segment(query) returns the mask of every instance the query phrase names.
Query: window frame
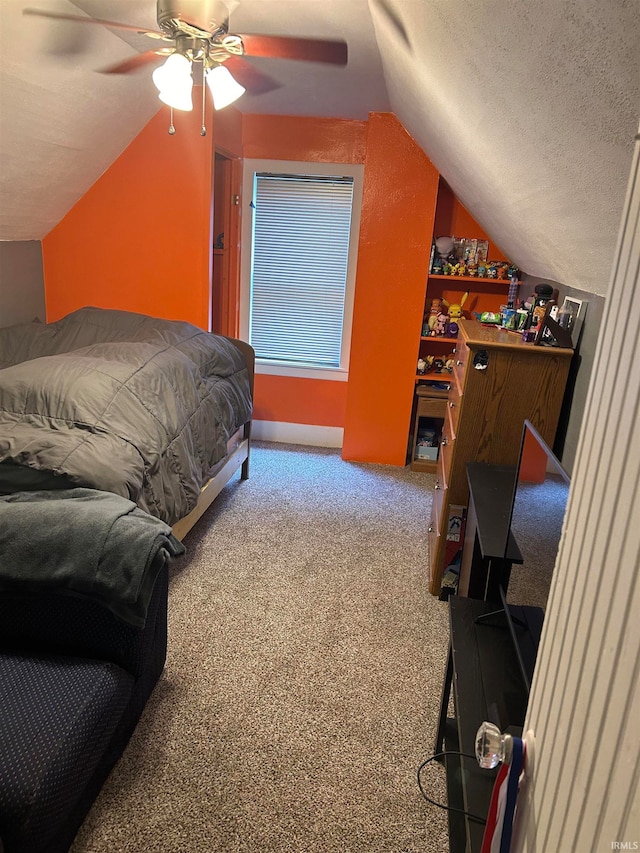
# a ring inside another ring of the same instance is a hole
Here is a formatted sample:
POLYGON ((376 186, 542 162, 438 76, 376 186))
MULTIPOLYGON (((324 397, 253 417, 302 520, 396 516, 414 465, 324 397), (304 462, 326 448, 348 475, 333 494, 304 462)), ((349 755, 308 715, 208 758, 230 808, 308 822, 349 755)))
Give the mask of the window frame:
POLYGON ((294 365, 256 358, 256 372, 262 374, 347 381, 350 351, 361 214, 364 173, 364 165, 257 159, 245 159, 243 164, 241 244, 240 261, 240 338, 249 341, 249 335, 253 213, 251 205, 253 198, 255 173, 340 177, 344 176, 353 178, 353 194, 346 281, 340 362, 338 367, 318 367, 311 365, 294 365))

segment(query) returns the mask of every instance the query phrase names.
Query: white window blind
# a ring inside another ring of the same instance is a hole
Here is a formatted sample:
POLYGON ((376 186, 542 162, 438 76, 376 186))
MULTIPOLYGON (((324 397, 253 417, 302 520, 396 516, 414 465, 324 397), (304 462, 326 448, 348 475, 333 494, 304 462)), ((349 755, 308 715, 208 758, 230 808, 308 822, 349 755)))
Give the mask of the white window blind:
POLYGON ((255 173, 251 277, 250 340, 258 358, 293 365, 340 367, 354 182, 352 177, 333 177, 255 173))

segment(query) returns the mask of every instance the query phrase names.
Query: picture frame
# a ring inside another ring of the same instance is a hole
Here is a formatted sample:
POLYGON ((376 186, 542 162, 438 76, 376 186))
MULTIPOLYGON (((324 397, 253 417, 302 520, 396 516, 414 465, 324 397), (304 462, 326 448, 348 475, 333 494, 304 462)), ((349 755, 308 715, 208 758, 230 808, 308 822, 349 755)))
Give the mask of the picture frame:
POLYGON ((565 296, 556 318, 559 325, 570 333, 572 342, 574 347, 577 345, 584 320, 587 304, 585 301, 565 296))

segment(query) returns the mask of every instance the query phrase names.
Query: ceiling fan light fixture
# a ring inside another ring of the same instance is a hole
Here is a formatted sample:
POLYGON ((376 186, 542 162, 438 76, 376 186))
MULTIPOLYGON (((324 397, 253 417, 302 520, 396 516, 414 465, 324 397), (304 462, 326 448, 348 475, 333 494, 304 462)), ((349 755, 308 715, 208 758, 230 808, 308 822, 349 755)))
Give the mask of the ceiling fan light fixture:
POLYGON ((154 84, 159 91, 159 99, 164 103, 178 110, 189 111, 193 110, 192 98, 193 80, 191 70, 191 62, 184 56, 178 53, 174 53, 169 56, 165 63, 153 72, 152 77, 154 84))
POLYGON ((247 90, 237 82, 226 68, 222 65, 219 65, 206 70, 206 82, 212 94, 214 106, 216 110, 222 109, 237 100, 247 90))

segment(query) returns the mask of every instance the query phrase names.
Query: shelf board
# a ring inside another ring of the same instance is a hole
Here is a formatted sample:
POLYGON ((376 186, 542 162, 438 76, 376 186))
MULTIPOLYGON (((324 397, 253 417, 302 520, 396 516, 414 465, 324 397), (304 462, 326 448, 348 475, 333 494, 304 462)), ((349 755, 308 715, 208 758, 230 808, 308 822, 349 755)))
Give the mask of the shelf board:
POLYGON ((437 460, 423 460, 413 459, 410 463, 410 470, 418 472, 429 473, 435 474, 437 471, 437 460))
POLYGON ((509 278, 503 279, 483 277, 473 276, 443 275, 441 274, 428 274, 429 279, 448 281, 468 282, 498 284, 502 284, 507 286, 511 283, 509 278))
POLYGON ((439 336, 421 336, 420 339, 422 341, 434 342, 447 343, 453 343, 454 347, 457 340, 457 336, 455 337, 439 336))
MULTIPOLYGON (((416 374, 416 382, 418 381, 441 382, 450 384, 452 380, 452 373, 444 373, 428 372, 423 374, 416 374)), ((448 392, 443 391, 442 393, 445 397, 448 392)), ((434 389, 436 392, 438 389, 434 389)))

